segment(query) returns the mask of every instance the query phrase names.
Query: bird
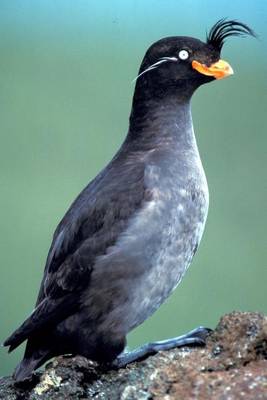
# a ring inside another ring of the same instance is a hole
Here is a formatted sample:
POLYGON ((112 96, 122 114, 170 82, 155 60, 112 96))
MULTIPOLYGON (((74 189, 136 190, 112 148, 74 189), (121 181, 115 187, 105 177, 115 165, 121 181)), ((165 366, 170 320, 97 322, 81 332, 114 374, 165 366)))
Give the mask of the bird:
POLYGON ((85 188, 73 202, 55 230, 47 258, 36 306, 28 318, 3 343, 12 351, 27 340, 24 356, 12 375, 17 382, 30 378, 33 372, 54 356, 67 354, 80 355, 111 368, 123 368, 129 363, 143 359, 159 351, 187 345, 204 345, 211 329, 199 327, 179 337, 146 344, 132 351, 126 351, 126 335, 150 317, 170 295, 183 278, 199 245, 207 219, 209 200, 208 185, 200 157, 194 132, 191 113, 191 97, 201 85, 233 75, 233 70, 229 63, 221 59, 221 51, 226 39, 231 36, 255 35, 252 29, 240 21, 223 18, 216 22, 207 34, 205 41, 185 36, 165 37, 152 44, 146 52, 136 79, 128 130, 124 141, 112 160, 85 188))

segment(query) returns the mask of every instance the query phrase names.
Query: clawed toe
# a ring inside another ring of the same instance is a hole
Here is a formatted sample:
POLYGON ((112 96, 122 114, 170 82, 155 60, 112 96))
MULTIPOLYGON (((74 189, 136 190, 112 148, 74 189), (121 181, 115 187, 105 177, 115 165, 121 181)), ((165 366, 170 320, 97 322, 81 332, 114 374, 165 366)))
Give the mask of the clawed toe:
POLYGON ((206 339, 213 331, 212 329, 200 326, 200 327, 197 328, 193 330, 186 335, 187 338, 192 337, 198 338, 204 341, 204 343, 206 339))

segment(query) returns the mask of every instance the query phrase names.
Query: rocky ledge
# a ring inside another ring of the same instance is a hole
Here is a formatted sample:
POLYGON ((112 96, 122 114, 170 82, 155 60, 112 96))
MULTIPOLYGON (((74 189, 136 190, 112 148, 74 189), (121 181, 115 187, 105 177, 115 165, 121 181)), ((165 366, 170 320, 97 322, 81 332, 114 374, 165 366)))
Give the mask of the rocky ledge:
POLYGON ((59 357, 47 365, 43 374, 37 373, 30 382, 26 382, 22 385, 16 385, 11 377, 0 378, 0 399, 9 400, 81 399, 108 400, 179 400, 202 399, 208 400, 267 399, 267 317, 259 313, 239 312, 234 312, 222 317, 214 332, 210 334, 205 347, 188 347, 162 352, 143 361, 131 365, 118 371, 103 371, 94 363, 82 357, 59 357))

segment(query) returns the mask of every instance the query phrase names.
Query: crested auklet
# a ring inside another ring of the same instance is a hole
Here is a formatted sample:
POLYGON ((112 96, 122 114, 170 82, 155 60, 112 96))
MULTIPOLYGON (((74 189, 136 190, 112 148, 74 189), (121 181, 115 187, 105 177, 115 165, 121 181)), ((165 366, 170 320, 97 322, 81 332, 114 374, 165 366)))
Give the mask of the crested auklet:
POLYGON ((145 345, 131 352, 124 352, 127 334, 150 316, 161 305, 180 282, 192 260, 202 236, 207 216, 209 199, 207 182, 200 158, 193 129, 190 107, 190 100, 194 92, 200 85, 231 75, 233 71, 228 63, 220 59, 220 54, 225 38, 234 35, 255 35, 247 25, 237 21, 224 19, 217 22, 210 31, 205 42, 189 37, 168 37, 155 42, 145 54, 136 82, 128 133, 122 146, 112 160, 82 192, 72 204, 56 229, 48 255, 36 307, 28 318, 4 343, 12 351, 27 339, 25 355, 13 374, 16 381, 25 379, 48 359, 61 354, 81 355, 116 368, 164 349, 191 344, 204 344, 209 329, 200 327, 180 337, 145 345))

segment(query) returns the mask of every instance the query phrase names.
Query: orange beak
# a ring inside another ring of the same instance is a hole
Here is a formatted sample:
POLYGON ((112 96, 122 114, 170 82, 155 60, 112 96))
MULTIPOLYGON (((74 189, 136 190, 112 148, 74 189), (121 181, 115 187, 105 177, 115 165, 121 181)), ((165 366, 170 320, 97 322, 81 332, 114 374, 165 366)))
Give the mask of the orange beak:
POLYGON ((208 76, 212 76, 216 78, 217 79, 222 79, 234 73, 232 67, 225 61, 220 59, 220 60, 213 64, 208 67, 206 65, 194 60, 192 62, 192 68, 196 70, 200 73, 208 76))

